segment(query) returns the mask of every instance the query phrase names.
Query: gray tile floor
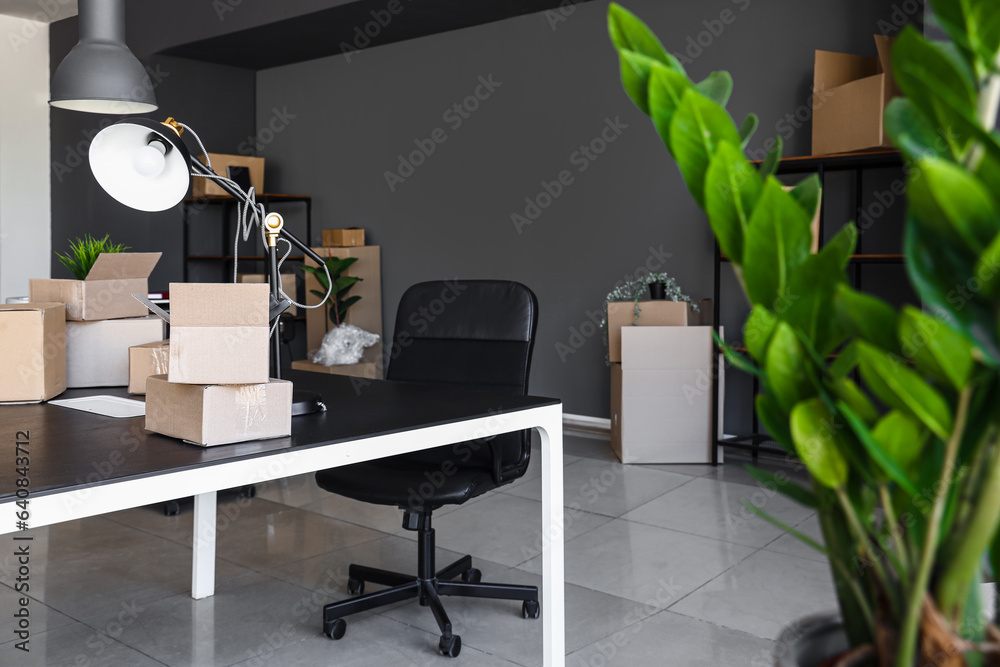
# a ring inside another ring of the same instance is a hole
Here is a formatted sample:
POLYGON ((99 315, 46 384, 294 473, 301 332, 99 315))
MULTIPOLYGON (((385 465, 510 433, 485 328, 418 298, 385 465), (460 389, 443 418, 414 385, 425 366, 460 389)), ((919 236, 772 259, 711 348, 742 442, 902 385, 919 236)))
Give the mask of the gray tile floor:
MULTIPOLYGON (((325 494, 306 476, 259 486, 257 498, 220 503, 216 596, 198 601, 189 598, 192 509, 167 518, 159 508, 143 508, 34 530, 30 577, 30 654, 15 649, 16 567, 10 535, 0 556, 0 665, 136 665, 207 666, 320 665, 397 666, 450 664, 436 653, 438 633, 430 611, 410 602, 349 618, 346 638, 334 643, 321 634, 321 605, 346 597, 347 565, 352 562, 405 571, 415 570, 415 535, 400 528, 399 510, 362 504, 325 494)), ((566 438, 565 477, 566 534, 567 664, 573 667, 612 665, 770 666, 770 644, 785 623, 803 615, 836 607, 828 570, 823 558, 753 515, 741 505, 746 500, 814 537, 819 535, 814 515, 755 483, 732 452, 725 466, 620 466, 605 439, 570 435, 566 438)), ((435 514, 439 563, 470 553, 488 581, 540 584, 540 473, 537 455, 527 476, 502 490, 435 514)), ((518 603, 451 598, 444 601, 464 647, 456 665, 532 666, 541 664, 541 622, 522 620, 518 603)))

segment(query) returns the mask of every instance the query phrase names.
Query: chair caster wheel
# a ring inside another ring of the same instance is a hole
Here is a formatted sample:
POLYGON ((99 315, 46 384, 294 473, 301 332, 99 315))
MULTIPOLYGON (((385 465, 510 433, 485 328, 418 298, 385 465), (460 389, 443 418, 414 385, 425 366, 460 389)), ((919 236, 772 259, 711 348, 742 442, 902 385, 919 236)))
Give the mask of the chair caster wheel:
POLYGON ((164 505, 164 516, 177 516, 180 512, 180 506, 179 501, 173 500, 171 501, 167 501, 164 505))
POLYGON ((441 655, 451 657, 453 658, 458 656, 461 650, 461 638, 457 635, 451 635, 450 637, 442 636, 439 642, 439 651, 441 655))
POLYGON ((324 624, 324 634, 332 640, 339 640, 346 634, 346 622, 342 619, 339 618, 324 624))
POLYGON ((463 582, 472 583, 480 583, 482 579, 482 574, 480 570, 476 568, 471 568, 461 573, 461 578, 463 582))
POLYGON ((255 485, 248 485, 241 487, 239 492, 239 496, 244 499, 250 499, 256 497, 256 490, 255 485))
POLYGON ((525 619, 537 619, 540 615, 540 605, 538 601, 530 600, 523 602, 522 609, 522 614, 525 619))
POLYGON ((354 578, 349 578, 348 583, 348 592, 353 595, 363 595, 365 586, 363 580, 359 580, 354 578))

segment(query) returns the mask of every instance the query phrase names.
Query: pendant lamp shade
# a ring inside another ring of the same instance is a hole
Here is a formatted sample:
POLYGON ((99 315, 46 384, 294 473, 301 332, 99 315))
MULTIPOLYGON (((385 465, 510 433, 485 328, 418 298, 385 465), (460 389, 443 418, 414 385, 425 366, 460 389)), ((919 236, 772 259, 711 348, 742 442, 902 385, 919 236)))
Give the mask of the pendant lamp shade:
POLYGON ((171 126, 145 118, 129 118, 109 126, 95 136, 89 150, 89 159, 92 172, 101 187, 117 201, 136 210, 152 212, 171 208, 183 199, 190 185, 191 158, 186 146, 171 126))
POLYGON ((60 64, 52 79, 50 105, 72 110, 106 114, 135 114, 151 112, 157 108, 153 88, 145 69, 125 44, 125 0, 78 0, 80 40, 60 64))

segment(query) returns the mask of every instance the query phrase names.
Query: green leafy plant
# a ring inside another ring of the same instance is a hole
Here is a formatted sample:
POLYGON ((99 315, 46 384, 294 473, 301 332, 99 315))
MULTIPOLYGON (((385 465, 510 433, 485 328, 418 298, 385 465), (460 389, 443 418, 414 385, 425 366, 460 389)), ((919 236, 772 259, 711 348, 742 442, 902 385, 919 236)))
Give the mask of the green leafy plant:
MULTIPOLYGON (((686 295, 682 291, 675 279, 666 273, 649 273, 620 283, 606 295, 600 326, 603 332, 603 340, 605 348, 609 348, 608 331, 608 321, 607 302, 633 302, 633 317, 632 324, 637 326, 641 311, 639 302, 647 293, 649 284, 664 283, 665 299, 677 302, 682 301, 690 303, 693 309, 698 311, 699 307, 686 295)), ((606 351, 605 356, 606 364, 610 365, 610 359, 606 351)))
POLYGON ((64 254, 55 253, 57 258, 63 266, 72 272, 76 279, 84 280, 96 261, 98 256, 103 253, 120 253, 130 248, 122 244, 114 244, 109 241, 110 234, 100 239, 96 239, 88 234, 83 237, 70 241, 70 250, 64 254))
POLYGON ((849 663, 892 666, 998 664, 997 631, 986 623, 979 596, 985 556, 1000 562, 997 528, 1000 517, 1000 136, 994 129, 1000 97, 1000 15, 993 0, 929 0, 951 42, 931 43, 910 26, 902 31, 893 50, 893 73, 904 96, 893 101, 885 111, 886 130, 907 159, 908 209, 904 244, 908 277, 927 309, 897 308, 850 287, 845 274, 859 232, 848 222, 817 254, 810 253, 810 223, 821 200, 818 177, 807 178, 787 192, 773 175, 782 154, 780 140, 757 169, 743 153, 758 123, 753 114, 737 125, 725 108, 733 85, 728 72, 715 72, 697 83, 638 18, 613 3, 609 10, 609 32, 620 59, 622 85, 637 107, 648 114, 734 269, 752 308, 743 332, 749 357, 718 341, 730 363, 761 378, 756 412, 776 443, 802 460, 812 477, 810 488, 753 468, 755 478, 818 512, 825 547, 750 506, 746 506, 827 555, 852 650, 849 663))
POLYGON ((348 308, 361 299, 360 295, 347 296, 347 294, 357 282, 363 278, 341 275, 359 259, 354 257, 341 259, 336 257, 329 257, 325 262, 333 287, 327 299, 326 295, 330 287, 325 271, 320 267, 302 266, 303 270, 313 274, 323 290, 309 290, 312 294, 320 299, 326 298, 327 309, 330 320, 336 327, 344 322, 348 308))

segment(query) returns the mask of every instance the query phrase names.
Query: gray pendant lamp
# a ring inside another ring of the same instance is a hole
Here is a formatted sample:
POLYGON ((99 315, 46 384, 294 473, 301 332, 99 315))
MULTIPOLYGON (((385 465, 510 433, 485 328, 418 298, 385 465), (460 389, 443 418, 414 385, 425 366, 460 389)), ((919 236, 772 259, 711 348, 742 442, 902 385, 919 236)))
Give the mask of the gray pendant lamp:
POLYGON ((157 109, 153 88, 145 69, 125 44, 125 0, 79 0, 79 42, 61 62, 52 80, 50 105, 71 110, 107 114, 135 114, 151 112, 157 109))

